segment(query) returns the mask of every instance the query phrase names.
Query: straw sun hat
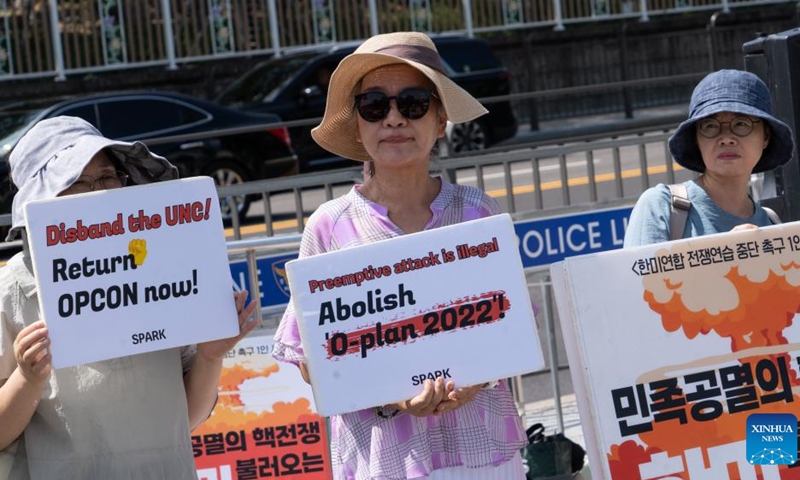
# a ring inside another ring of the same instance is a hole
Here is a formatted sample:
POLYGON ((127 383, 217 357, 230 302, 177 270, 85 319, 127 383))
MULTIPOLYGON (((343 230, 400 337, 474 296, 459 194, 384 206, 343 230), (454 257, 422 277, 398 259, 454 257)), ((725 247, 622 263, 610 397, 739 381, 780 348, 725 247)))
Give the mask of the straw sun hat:
POLYGON ((706 169, 697 143, 695 125, 697 121, 721 112, 728 112, 760 118, 768 124, 770 129, 770 139, 752 173, 758 173, 774 169, 785 164, 792 158, 794 150, 794 136, 788 125, 774 117, 770 93, 766 84, 753 73, 736 70, 721 70, 707 75, 695 88, 691 97, 689 118, 678 127, 668 141, 669 150, 676 162, 685 168, 702 173, 706 169))
POLYGON ((355 88, 359 81, 368 73, 380 67, 398 64, 406 64, 415 68, 431 80, 443 105, 448 120, 454 123, 466 122, 485 114, 487 110, 473 97, 446 76, 441 59, 434 44, 426 34, 415 32, 398 32, 373 36, 343 59, 331 76, 325 113, 322 122, 311 132, 314 140, 325 149, 340 156, 360 161, 371 161, 370 157, 362 144, 356 141, 357 115, 354 105, 355 88))

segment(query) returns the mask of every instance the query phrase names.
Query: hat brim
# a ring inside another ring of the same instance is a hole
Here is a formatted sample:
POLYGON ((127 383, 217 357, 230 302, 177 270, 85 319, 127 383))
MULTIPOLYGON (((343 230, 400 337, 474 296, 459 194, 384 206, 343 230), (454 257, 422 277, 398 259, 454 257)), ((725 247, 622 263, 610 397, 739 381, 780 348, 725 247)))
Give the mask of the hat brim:
POLYGON ((790 161, 794 154, 794 144, 792 131, 788 125, 762 110, 737 102, 717 102, 699 110, 690 118, 679 125, 668 141, 669 150, 675 162, 685 168, 702 174, 706 169, 701 153, 697 144, 695 124, 699 120, 721 112, 730 112, 759 118, 767 122, 770 128, 770 140, 759 161, 755 166, 752 173, 759 173, 771 170, 781 166, 790 161))
POLYGON ((63 151, 56 161, 49 162, 46 169, 41 170, 36 177, 26 181, 15 194, 12 205, 12 227, 7 236, 5 241, 14 241, 25 226, 24 205, 33 200, 50 199, 55 198, 75 182, 92 159, 98 152, 105 150, 112 154, 129 176, 133 184, 145 184, 165 180, 178 179, 178 169, 163 157, 153 154, 141 141, 132 143, 112 140, 101 136, 87 135, 77 141, 75 145, 63 151))
POLYGON ((354 53, 344 58, 331 76, 325 113, 322 122, 311 131, 312 138, 321 146, 336 155, 359 161, 371 161, 370 157, 363 145, 356 140, 357 119, 354 104, 355 87, 366 74, 380 67, 398 64, 406 64, 418 70, 433 83, 439 96, 448 120, 454 123, 461 123, 469 121, 488 113, 485 107, 471 95, 441 72, 420 63, 391 55, 376 53, 354 53))

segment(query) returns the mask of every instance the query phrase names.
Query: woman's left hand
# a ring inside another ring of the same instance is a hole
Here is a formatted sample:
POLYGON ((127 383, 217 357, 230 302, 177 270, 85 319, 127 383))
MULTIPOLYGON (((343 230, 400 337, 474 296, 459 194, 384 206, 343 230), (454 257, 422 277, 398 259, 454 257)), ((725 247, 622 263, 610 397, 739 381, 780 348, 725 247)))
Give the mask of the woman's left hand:
POLYGON ((484 386, 482 385, 475 385, 477 386, 466 387, 455 389, 449 393, 446 399, 441 402, 436 408, 435 413, 440 413, 455 410, 470 402, 484 386))
POLYGON ((246 290, 239 292, 234 292, 235 303, 238 315, 240 333, 236 336, 197 344, 197 353, 207 360, 219 360, 243 338, 253 330, 259 324, 255 319, 248 321, 256 307, 255 302, 251 301, 245 308, 245 303, 249 294, 246 290))
POLYGON ((737 231, 754 230, 758 229, 759 227, 753 224, 747 223, 745 224, 741 224, 734 227, 730 230, 733 232, 737 231))

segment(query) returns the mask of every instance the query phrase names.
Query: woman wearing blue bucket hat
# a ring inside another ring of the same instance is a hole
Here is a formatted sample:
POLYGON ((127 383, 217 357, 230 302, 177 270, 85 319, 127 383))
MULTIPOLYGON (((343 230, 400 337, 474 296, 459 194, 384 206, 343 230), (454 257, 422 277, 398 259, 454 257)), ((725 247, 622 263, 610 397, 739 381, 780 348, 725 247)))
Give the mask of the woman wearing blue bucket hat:
POLYGON ((662 242, 676 238, 680 227, 685 227, 680 239, 772 224, 770 214, 749 196, 749 181, 752 173, 765 172, 786 164, 793 156, 795 146, 793 133, 787 125, 773 116, 772 103, 768 88, 757 76, 749 72, 734 70, 722 70, 707 75, 696 87, 691 97, 689 118, 678 127, 668 141, 670 153, 679 165, 700 174, 697 178, 682 184, 691 205, 685 225, 671 227, 672 194, 668 185, 660 184, 643 192, 631 215, 624 241, 625 247, 662 242))

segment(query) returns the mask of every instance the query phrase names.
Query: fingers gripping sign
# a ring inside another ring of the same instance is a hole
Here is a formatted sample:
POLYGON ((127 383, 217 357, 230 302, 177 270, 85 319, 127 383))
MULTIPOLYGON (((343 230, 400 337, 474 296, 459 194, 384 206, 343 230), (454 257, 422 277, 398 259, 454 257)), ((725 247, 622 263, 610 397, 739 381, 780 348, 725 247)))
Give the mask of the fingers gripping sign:
POLYGON ((252 301, 245 305, 249 294, 247 291, 234 292, 235 303, 238 315, 239 329, 239 334, 233 337, 197 344, 197 353, 208 359, 220 359, 243 338, 249 334, 258 324, 257 319, 251 318, 256 307, 256 303, 252 301))
MULTIPOLYGON (((425 380, 423 391, 418 395, 411 399, 392 405, 398 411, 402 411, 421 418, 430 415, 437 415, 460 408, 473 400, 479 391, 484 388, 484 385, 456 388, 453 381, 445 382, 444 377, 439 377, 435 380, 425 380)), ((386 407, 379 407, 378 411, 380 416, 386 416, 383 412, 386 407)))
POLYGON ((477 386, 465 387, 451 390, 443 401, 436 407, 436 413, 440 413, 457 409, 471 401, 483 387, 480 385, 475 385, 477 386))
POLYGON ((731 231, 737 232, 736 231, 754 230, 758 229, 758 226, 748 223, 744 223, 746 224, 741 224, 734 227, 731 231))
POLYGON ((415 416, 424 417, 436 413, 436 410, 439 405, 453 390, 455 386, 454 382, 445 382, 443 377, 438 377, 435 381, 429 379, 425 381, 424 388, 420 394, 408 400, 398 403, 398 409, 415 416))
POLYGON ((42 383, 49 375, 51 371, 51 357, 49 349, 50 341, 48 336, 49 332, 44 322, 40 320, 22 329, 14 341, 14 353, 17 364, 21 374, 29 381, 35 383, 42 383))

